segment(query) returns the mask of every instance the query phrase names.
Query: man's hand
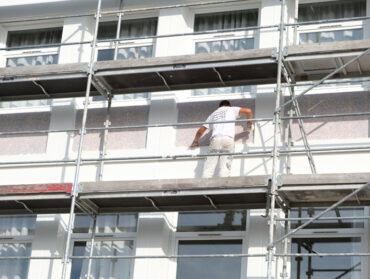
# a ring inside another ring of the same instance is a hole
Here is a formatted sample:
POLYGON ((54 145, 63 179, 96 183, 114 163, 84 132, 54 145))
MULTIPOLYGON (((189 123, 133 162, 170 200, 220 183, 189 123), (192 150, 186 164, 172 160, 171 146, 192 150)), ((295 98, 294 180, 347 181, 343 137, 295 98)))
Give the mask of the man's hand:
POLYGON ((198 147, 199 145, 198 141, 193 141, 193 142, 190 146, 190 148, 194 147, 198 147))
POLYGON ((198 130, 192 143, 190 146, 190 148, 199 146, 199 143, 198 142, 201 137, 207 129, 205 126, 201 126, 198 130))

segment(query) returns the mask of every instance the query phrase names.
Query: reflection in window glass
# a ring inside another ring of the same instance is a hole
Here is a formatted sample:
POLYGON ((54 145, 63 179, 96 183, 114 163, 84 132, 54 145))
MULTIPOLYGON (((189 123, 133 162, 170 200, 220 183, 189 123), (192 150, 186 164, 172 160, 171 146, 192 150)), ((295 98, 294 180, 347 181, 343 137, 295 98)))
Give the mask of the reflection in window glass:
MULTIPOLYGON (((132 232, 136 232, 137 228, 137 214, 114 214, 112 215, 99 215, 97 218, 97 222, 96 233, 119 233, 132 232)), ((91 217, 84 215, 76 215, 74 224, 73 233, 88 233, 92 231, 92 227, 93 223, 91 217)))
POLYGON ((196 48, 195 53, 204 53, 225 52, 252 49, 254 48, 254 38, 242 38, 244 39, 223 40, 200 42, 196 42, 196 48))
POLYGON ((366 16, 366 0, 343 0, 341 1, 331 1, 302 4, 299 5, 299 10, 298 21, 300 22, 320 20, 337 19, 346 18, 359 17, 366 16))
POLYGON ((179 213, 177 232, 198 231, 240 231, 245 230, 246 226, 246 211, 226 211, 228 212, 196 213, 179 213))
MULTIPOLYGON (((241 257, 225 258, 218 258, 178 258, 177 265, 177 279, 240 279, 241 271, 241 257)), ((204 241, 179 241, 178 252, 179 255, 198 255, 221 254, 242 254, 242 240, 206 240, 204 241)))
POLYGON ((58 64, 58 60, 59 56, 58 54, 53 54, 51 55, 40 55, 36 56, 18 57, 9 58, 8 57, 6 66, 9 67, 31 66, 47 65, 54 64, 58 64))
MULTIPOLYGON (((132 267, 132 259, 93 259, 91 267, 91 278, 98 279, 104 279, 117 278, 128 279, 131 277, 132 267)), ((133 241, 120 241, 99 241, 95 243, 93 254, 95 256, 129 256, 133 255, 133 241)), ((88 259, 73 259, 72 262, 71 275, 70 279, 79 279, 86 278, 88 270, 88 259)), ((91 245, 85 241, 79 241, 74 243, 73 256, 89 256, 91 245)))
MULTIPOLYGON (((355 220, 347 220, 318 220, 306 226, 306 229, 335 228, 364 228, 364 220, 359 219, 355 220)), ((338 208, 335 210, 330 211, 322 217, 360 217, 364 216, 364 209, 361 207, 345 207, 341 208, 338 208)), ((289 217, 296 218, 310 218, 315 216, 324 210, 326 208, 300 208, 296 209, 292 209, 289 217)), ((295 228, 302 224, 303 221, 291 221, 291 228, 295 228)))
POLYGON ((0 235, 3 236, 27 236, 34 235, 36 224, 36 216, 2 216, 4 217, 0 217, 0 235))
POLYGON ((314 43, 329 42, 339 41, 358 40, 362 40, 363 38, 363 29, 348 29, 348 30, 326 31, 319 32, 301 33, 300 36, 300 44, 314 43))
POLYGON ((132 232, 136 232, 137 222, 137 215, 135 214, 119 214, 117 215, 99 215, 97 219, 97 232, 102 233, 115 233, 132 232))
MULTIPOLYGON (((153 47, 154 46, 150 45, 148 46, 144 46, 125 48, 119 48, 118 51, 117 56, 117 60, 137 59, 141 58, 145 58, 152 57, 153 55, 153 47)), ((97 60, 100 61, 104 61, 113 60, 114 58, 114 49, 106 49, 102 50, 98 50, 98 56, 97 60)))
POLYGON ((254 10, 249 10, 235 11, 214 13, 202 14, 195 14, 194 30, 195 32, 202 31, 214 30, 233 29, 246 27, 257 26, 258 22, 258 9, 252 9, 254 10))
POLYGON ((48 100, 34 100, 18 101, 4 102, 0 102, 0 108, 12 108, 21 107, 38 106, 42 106, 51 105, 52 101, 51 99, 46 99, 48 100))
MULTIPOLYGON (((28 258, 23 260, 0 260, 0 278, 8 278, 27 279, 28 276, 29 262, 28 258)), ((31 243, 5 243, 0 245, 0 257, 29 257, 31 254, 31 243)))
MULTIPOLYGON (((337 257, 333 256, 327 257, 307 257, 303 256, 292 258, 292 264, 291 271, 292 279, 304 278, 319 279, 337 278, 346 279, 361 279, 361 258, 357 256, 349 257, 337 257)), ((319 253, 359 253, 361 245, 361 238, 357 237, 325 238, 321 237, 319 238, 296 238, 292 239, 292 253, 306 254, 319 253)))

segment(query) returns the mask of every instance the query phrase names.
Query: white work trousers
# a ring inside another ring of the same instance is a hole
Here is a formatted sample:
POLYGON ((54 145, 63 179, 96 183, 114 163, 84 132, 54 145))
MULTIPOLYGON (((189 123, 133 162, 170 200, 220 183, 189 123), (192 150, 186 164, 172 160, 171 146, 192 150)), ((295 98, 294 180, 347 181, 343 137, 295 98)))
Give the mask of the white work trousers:
MULTIPOLYGON (((206 159, 203 171, 202 177, 207 178, 212 177, 215 171, 218 161, 219 163, 219 175, 222 177, 227 177, 230 175, 232 160, 232 155, 225 155, 223 156, 208 156, 206 159)), ((211 139, 209 150, 210 153, 230 153, 234 152, 234 139, 228 136, 216 136, 211 139)))

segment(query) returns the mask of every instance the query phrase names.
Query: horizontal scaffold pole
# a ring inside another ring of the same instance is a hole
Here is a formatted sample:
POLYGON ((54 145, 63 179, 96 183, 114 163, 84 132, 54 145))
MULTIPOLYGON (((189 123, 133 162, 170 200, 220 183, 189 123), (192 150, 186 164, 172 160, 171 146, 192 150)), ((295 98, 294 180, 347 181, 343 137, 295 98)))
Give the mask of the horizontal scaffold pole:
MULTIPOLYGON (((84 130, 88 131, 119 130, 130 129, 149 128, 172 127, 193 126, 206 124, 223 123, 234 123, 257 122, 268 122, 273 120, 273 118, 255 118, 251 119, 242 119, 230 121, 208 122, 192 122, 180 123, 158 124, 139 125, 123 126, 100 127, 92 128, 87 128, 84 130)), ((328 114, 308 115, 285 117, 281 117, 282 120, 297 119, 321 118, 340 117, 350 117, 363 116, 370 115, 370 112, 360 112, 356 113, 348 113, 328 114)), ((38 134, 52 133, 67 132, 80 132, 80 129, 62 129, 60 130, 48 130, 26 131, 0 132, 0 136, 11 135, 38 134)))
MULTIPOLYGON (((256 157, 260 156, 266 157, 270 157, 272 151, 270 148, 269 150, 259 151, 239 152, 227 153, 183 154, 165 155, 143 156, 99 158, 90 158, 82 159, 82 162, 93 163, 103 161, 127 161, 150 160, 156 160, 197 159, 204 158, 210 156, 220 156, 224 155, 246 157, 256 157)), ((364 146, 358 146, 330 148, 315 148, 310 149, 312 153, 334 153, 332 154, 347 152, 347 151, 366 152, 370 151, 370 145, 364 146)), ((55 164, 62 164, 75 163, 77 160, 69 159, 65 159, 63 160, 50 160, 28 161, 18 161, 0 162, 0 166, 21 165, 27 165, 38 164, 42 165, 55 164)), ((283 149, 278 150, 281 156, 296 155, 305 155, 307 151, 306 149, 293 149, 289 150, 283 149)))
MULTIPOLYGON (((103 259, 166 259, 189 258, 236 258, 259 257, 266 257, 266 252, 265 254, 261 253, 262 254, 215 254, 193 255, 158 255, 128 256, 126 255, 118 256, 70 256, 69 259, 96 259, 94 260, 103 259)), ((370 253, 314 253, 310 254, 292 253, 282 254, 284 253, 277 253, 272 255, 276 257, 370 257, 370 253)), ((50 256, 39 257, 33 256, 11 256, 7 257, 3 256, 5 257, 0 257, 0 261, 5 260, 62 260, 62 257, 50 256)))

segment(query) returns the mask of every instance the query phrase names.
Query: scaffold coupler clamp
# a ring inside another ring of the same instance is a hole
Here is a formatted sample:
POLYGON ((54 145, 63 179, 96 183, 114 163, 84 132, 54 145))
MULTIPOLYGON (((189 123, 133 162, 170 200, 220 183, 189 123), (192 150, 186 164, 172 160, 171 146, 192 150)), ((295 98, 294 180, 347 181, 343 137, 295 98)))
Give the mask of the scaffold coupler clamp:
MULTIPOLYGON (((272 50, 272 54, 271 55, 274 59, 278 60, 279 54, 279 52, 277 48, 273 48, 272 50)), ((284 47, 282 50, 282 56, 284 57, 288 56, 288 51, 287 47, 284 47)), ((285 25, 284 28, 285 30, 285 25)))
POLYGON ((273 256, 274 250, 274 246, 270 246, 270 244, 267 248, 266 260, 267 262, 269 261, 273 262, 271 261, 274 261, 274 254, 273 256))

